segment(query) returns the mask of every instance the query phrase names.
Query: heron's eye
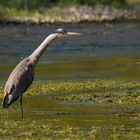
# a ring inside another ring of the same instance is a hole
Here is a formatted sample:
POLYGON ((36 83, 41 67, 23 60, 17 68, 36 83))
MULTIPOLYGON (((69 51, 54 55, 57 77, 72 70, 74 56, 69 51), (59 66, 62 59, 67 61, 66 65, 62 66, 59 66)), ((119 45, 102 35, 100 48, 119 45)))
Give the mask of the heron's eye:
POLYGON ((61 28, 59 29, 57 29, 57 33, 62 34, 63 34, 63 35, 67 33, 67 31, 61 28))

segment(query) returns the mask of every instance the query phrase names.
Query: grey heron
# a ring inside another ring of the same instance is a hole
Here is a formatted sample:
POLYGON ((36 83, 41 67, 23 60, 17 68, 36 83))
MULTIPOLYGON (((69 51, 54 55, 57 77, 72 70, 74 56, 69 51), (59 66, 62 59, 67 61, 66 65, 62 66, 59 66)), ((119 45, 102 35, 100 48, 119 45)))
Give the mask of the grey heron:
POLYGON ((47 37, 45 39, 35 50, 31 55, 25 58, 18 64, 17 65, 11 73, 5 85, 4 92, 3 104, 3 108, 7 108, 14 102, 19 98, 21 111, 22 115, 21 117, 23 120, 23 113, 22 100, 22 96, 25 91, 29 88, 33 81, 34 77, 34 73, 35 67, 40 57, 45 50, 51 42, 57 38, 70 35, 80 35, 80 33, 70 32, 69 32, 65 30, 60 28, 61 29, 57 29, 56 32, 52 33, 47 37))

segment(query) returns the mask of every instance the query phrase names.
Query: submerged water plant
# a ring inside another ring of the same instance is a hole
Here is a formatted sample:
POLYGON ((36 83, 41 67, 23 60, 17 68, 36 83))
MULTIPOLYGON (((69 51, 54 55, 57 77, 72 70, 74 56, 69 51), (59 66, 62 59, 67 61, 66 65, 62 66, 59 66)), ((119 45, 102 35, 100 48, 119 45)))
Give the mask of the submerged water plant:
MULTIPOLYGON (((25 95, 26 99, 36 96, 38 96, 37 99, 39 99, 40 95, 46 98, 46 94, 48 99, 40 100, 41 104, 36 103, 39 108, 41 117, 37 118, 36 117, 40 115, 35 112, 34 111, 35 119, 32 115, 31 117, 29 112, 32 108, 25 110, 28 114, 22 122, 16 119, 20 117, 16 116, 11 119, 11 113, 15 114, 15 110, 14 106, 8 110, 4 110, 0 109, 0 139, 19 140, 28 139, 26 140, 39 139, 68 139, 66 140, 75 139, 79 139, 83 140, 90 139, 110 139, 108 140, 117 139, 130 139, 128 138, 136 139, 140 139, 139 132, 140 132, 139 125, 135 122, 140 119, 140 115, 138 111, 137 106, 140 102, 139 81, 113 80, 102 80, 98 79, 93 81, 73 81, 45 82, 39 81, 35 82, 25 95), (110 114, 103 115, 106 108, 108 111, 108 106, 103 105, 111 105, 115 106, 111 108, 115 111, 110 114), (45 100, 49 101, 50 98, 50 103, 47 104, 49 108, 45 108, 41 105, 45 100), (68 104, 70 104, 74 111, 78 107, 79 112, 71 112, 68 104), (100 118, 98 115, 98 110, 101 109, 100 118), (56 106, 60 106, 61 110, 57 110, 56 106), (96 107, 97 106, 97 110, 91 110, 96 107), (43 109, 48 111, 43 113, 43 109), (101 108, 96 105, 102 105, 101 108), (111 121, 109 115, 111 115, 112 120, 111 121), (116 112, 113 108, 117 108, 116 112), (59 102, 58 103, 54 105, 55 102, 59 102), (120 107, 114 107, 117 105, 120 107), (51 107, 54 106, 54 108, 51 107), (65 107, 68 106, 68 108, 65 107)), ((1 98, 3 93, 3 89, 1 86, 0 91, 0 96, 1 98)), ((27 105, 30 106, 30 102, 26 102, 27 105)))
MULTIPOLYGON (((41 82, 39 81, 34 83, 31 88, 27 91, 25 95, 28 96, 43 95, 47 95, 52 96, 53 94, 53 98, 55 98, 61 100, 70 101, 89 102, 103 103, 108 104, 108 103, 121 104, 139 104, 140 102, 140 92, 139 87, 140 89, 140 85, 139 81, 135 81, 119 80, 100 80, 98 79, 94 81, 71 81, 47 82, 41 82)), ((2 86, 1 88, 0 86, 0 96, 2 99, 3 90, 2 86)))

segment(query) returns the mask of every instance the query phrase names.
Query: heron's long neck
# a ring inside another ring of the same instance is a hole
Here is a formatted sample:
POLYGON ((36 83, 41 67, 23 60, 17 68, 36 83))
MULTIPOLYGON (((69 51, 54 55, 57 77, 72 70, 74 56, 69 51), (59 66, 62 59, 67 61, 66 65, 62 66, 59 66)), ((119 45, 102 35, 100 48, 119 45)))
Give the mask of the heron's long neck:
POLYGON ((57 38, 57 35, 55 34, 50 34, 39 46, 30 56, 30 57, 32 61, 32 62, 36 64, 38 61, 40 57, 47 47, 53 40, 57 38))

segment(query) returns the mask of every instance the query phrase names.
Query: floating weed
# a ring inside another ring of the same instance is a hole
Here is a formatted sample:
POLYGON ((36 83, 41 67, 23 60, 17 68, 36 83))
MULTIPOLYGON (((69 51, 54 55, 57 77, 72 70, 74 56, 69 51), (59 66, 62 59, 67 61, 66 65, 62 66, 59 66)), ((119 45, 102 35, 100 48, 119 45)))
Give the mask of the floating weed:
POLYGON ((7 139, 22 139, 23 137, 28 139, 31 138, 40 139, 40 135, 42 140, 43 136, 45 138, 53 139, 57 138, 60 139, 71 138, 69 139, 76 138, 83 138, 88 136, 88 131, 90 131, 86 128, 72 127, 68 125, 57 125, 52 123, 50 124, 49 122, 43 121, 44 124, 43 125, 41 120, 39 121, 23 120, 25 121, 3 121, 3 127, 4 128, 0 129, 0 137, 4 137, 7 139))
MULTIPOLYGON (((56 96, 52 97, 60 100, 62 100, 67 101, 65 100, 71 101, 88 102, 103 103, 108 104, 106 103, 121 104, 139 104, 140 102, 140 89, 139 91, 140 83, 137 81, 133 82, 135 81, 117 80, 102 80, 96 79, 98 80, 90 81, 72 81, 62 82, 64 81, 58 82, 47 82, 49 83, 41 82, 35 82, 32 86, 26 93, 25 95, 39 95, 44 94, 48 95, 48 93, 51 97, 52 93, 56 93, 56 96), (60 94, 62 94, 63 93, 62 97, 60 94), (66 94, 69 93, 71 94, 66 94)), ((2 97, 3 93, 3 89, 4 88, 0 87, 0 98, 2 97)))
POLYGON ((138 93, 132 93, 131 95, 128 93, 124 91, 125 92, 121 91, 123 92, 106 92, 102 93, 98 92, 92 93, 87 92, 83 94, 70 94, 59 96, 58 94, 57 99, 60 100, 65 101, 69 101, 86 102, 92 103, 105 104, 115 104, 126 105, 130 105, 139 104, 140 102, 140 94, 138 93))
POLYGON ((5 139, 14 140, 23 140, 23 139, 27 140, 38 139, 36 140, 42 139, 40 140, 47 139, 64 139, 69 140, 74 139, 79 140, 79 139, 83 140, 90 139, 115 139, 113 138, 119 139, 120 137, 124 139, 132 138, 133 139, 140 138, 139 134, 140 130, 139 126, 134 127, 130 129, 126 129, 128 128, 123 125, 119 126, 106 125, 94 126, 86 126, 76 127, 69 125, 59 124, 61 123, 57 124, 53 122, 50 123, 49 120, 36 120, 38 121, 32 120, 28 120, 18 121, 8 120, 2 121, 1 119, 2 127, 1 129, 0 127, 0 138, 4 137, 5 139))
POLYGON ((125 117, 130 118, 134 120, 138 120, 140 117, 140 112, 130 112, 126 111, 128 112, 121 112, 116 114, 116 116, 120 117, 124 117, 127 118, 125 117))
POLYGON ((95 83, 91 81, 81 82, 82 81, 78 82, 74 81, 76 82, 62 82, 56 83, 52 82, 44 83, 37 83, 39 82, 34 83, 32 87, 31 86, 30 90, 28 90, 26 94, 29 95, 31 95, 35 93, 36 94, 47 94, 61 92, 65 92, 80 91, 84 91, 82 90, 86 91, 89 90, 87 91, 92 91, 94 88, 95 83))
MULTIPOLYGON (((119 124, 116 125, 110 124, 92 125, 92 126, 87 123, 87 125, 81 126, 70 125, 51 119, 46 119, 36 120, 28 119, 21 121, 10 120, 7 116, 8 110, 0 110, 0 139, 13 140, 35 140, 33 139, 42 140, 49 140, 58 139, 72 140, 70 139, 80 140, 107 139, 112 140, 112 139, 116 140, 123 139, 140 139, 140 127, 136 122, 133 126, 129 127, 126 125, 119 124)), ((122 81, 104 80, 96 80, 94 81, 83 81, 53 82, 47 82, 49 83, 41 82, 35 82, 31 88, 26 92, 25 96, 32 96, 37 94, 41 95, 46 94, 51 97, 57 100, 66 101, 74 101, 82 103, 83 102, 91 103, 106 104, 129 105, 136 105, 140 104, 140 91, 139 89, 140 85, 138 81, 135 82, 123 80, 122 81)), ((120 118, 121 119, 127 118, 125 119, 132 121, 137 121, 140 119, 140 115, 138 111, 134 110, 130 111, 129 113, 127 109, 113 116, 120 118)), ((0 97, 2 100, 3 93, 3 89, 4 88, 0 87, 0 97)))

